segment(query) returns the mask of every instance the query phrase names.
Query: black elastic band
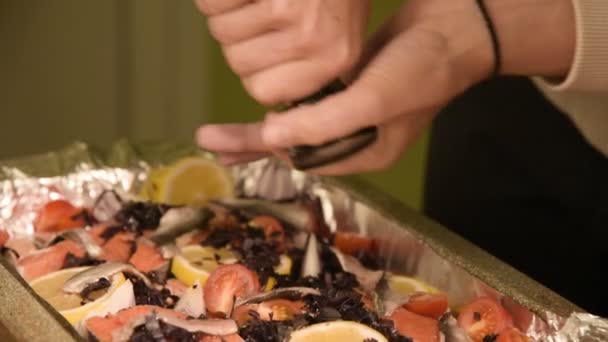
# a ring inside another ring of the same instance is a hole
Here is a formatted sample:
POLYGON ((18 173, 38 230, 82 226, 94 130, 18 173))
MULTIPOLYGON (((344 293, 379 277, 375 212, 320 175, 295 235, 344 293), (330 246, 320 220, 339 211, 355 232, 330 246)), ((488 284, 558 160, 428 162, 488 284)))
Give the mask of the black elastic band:
POLYGON ((501 67, 501 57, 500 48, 497 35, 496 30, 492 21, 490 17, 486 6, 485 5, 484 0, 476 0, 476 1, 481 12, 491 37, 494 55, 494 65, 491 77, 495 77, 499 75, 501 67))

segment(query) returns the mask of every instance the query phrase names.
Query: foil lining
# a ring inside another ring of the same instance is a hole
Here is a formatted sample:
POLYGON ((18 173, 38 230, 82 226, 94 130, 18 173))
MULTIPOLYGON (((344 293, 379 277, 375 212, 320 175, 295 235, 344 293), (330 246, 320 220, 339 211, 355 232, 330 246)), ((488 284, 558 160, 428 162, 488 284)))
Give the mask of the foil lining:
MULTIPOLYGON (((453 236, 443 228, 420 229, 428 224, 422 217, 399 203, 368 192, 368 185, 354 186, 333 179, 310 176, 287 168, 276 160, 268 159, 232 168, 237 193, 239 197, 268 199, 274 201, 288 201, 304 194, 319 199, 326 222, 332 231, 356 231, 379 240, 381 254, 386 270, 417 277, 447 292, 454 309, 480 295, 488 295, 500 300, 513 317, 517 328, 528 333, 534 341, 562 342, 571 341, 608 341, 608 320, 585 313, 580 309, 481 251, 453 236), (490 266, 484 268, 483 259, 490 266), (534 295, 525 293, 528 288, 534 295), (468 260, 463 254, 472 255, 468 260), (465 246, 459 249, 451 246, 465 246)), ((76 146, 81 152, 69 168, 52 177, 42 177, 38 174, 33 175, 14 163, 0 164, 0 229, 4 228, 13 236, 32 235, 35 212, 49 200, 64 198, 78 205, 91 206, 96 198, 105 190, 111 189, 126 197, 136 192, 145 179, 147 170, 157 162, 141 159, 130 149, 125 153, 125 143, 121 143, 115 155, 125 156, 119 166, 110 166, 89 155, 87 147, 82 144, 76 146)), ((11 303, 7 298, 0 298, 0 304, 11 303)), ((0 311, 0 328, 4 322, 0 311)), ((154 147, 153 151, 168 151, 154 147)), ((6 268, 8 264, 2 263, 1 268, 6 268)), ((0 286, 6 281, 0 278, 0 286)))

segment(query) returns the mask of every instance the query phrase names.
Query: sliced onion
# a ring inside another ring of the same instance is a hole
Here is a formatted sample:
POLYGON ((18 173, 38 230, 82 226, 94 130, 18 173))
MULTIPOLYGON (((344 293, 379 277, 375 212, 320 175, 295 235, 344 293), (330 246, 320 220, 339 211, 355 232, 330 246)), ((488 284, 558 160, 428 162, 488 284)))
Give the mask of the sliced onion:
POLYGON ((305 287, 289 287, 285 288, 279 288, 268 292, 264 292, 247 298, 240 299, 236 301, 235 306, 236 307, 247 304, 252 304, 259 303, 270 300, 275 299, 282 299, 297 300, 302 298, 307 295, 320 295, 319 290, 311 288, 305 287))
POLYGON ((103 305, 96 309, 92 310, 84 317, 79 322, 76 326, 76 330, 83 336, 86 336, 87 332, 86 327, 86 321, 90 318, 98 316, 103 317, 109 314, 115 314, 122 310, 136 305, 135 297, 132 284, 130 280, 127 280, 117 288, 111 295, 107 302, 103 305))
POLYGON ((306 248, 304 259, 302 265, 301 277, 318 277, 322 270, 321 259, 320 260, 319 248, 316 236, 312 232, 309 236, 306 248))
POLYGON ((192 317, 198 317, 205 313, 206 309, 205 305, 203 292, 203 288, 200 284, 200 280, 196 280, 192 287, 188 288, 178 301, 175 307, 175 310, 183 313, 192 317))
MULTIPOLYGON (((223 336, 233 334, 238 332, 238 327, 235 321, 230 319, 225 319, 221 320, 217 319, 209 319, 203 320, 197 319, 185 320, 166 313, 162 311, 159 312, 153 311, 152 315, 157 319, 161 320, 165 323, 185 330, 191 333, 202 332, 209 335, 218 336, 223 336)), ((147 323, 146 316, 139 316, 133 318, 126 324, 112 333, 113 340, 118 341, 127 341, 132 335, 135 328, 136 328, 147 323)))
POLYGON ((338 249, 331 247, 332 252, 335 254, 343 269, 347 272, 349 272, 355 275, 358 281, 365 290, 369 292, 374 291, 378 285, 378 284, 384 275, 384 271, 378 270, 377 271, 371 270, 363 266, 355 257, 341 253, 338 249))

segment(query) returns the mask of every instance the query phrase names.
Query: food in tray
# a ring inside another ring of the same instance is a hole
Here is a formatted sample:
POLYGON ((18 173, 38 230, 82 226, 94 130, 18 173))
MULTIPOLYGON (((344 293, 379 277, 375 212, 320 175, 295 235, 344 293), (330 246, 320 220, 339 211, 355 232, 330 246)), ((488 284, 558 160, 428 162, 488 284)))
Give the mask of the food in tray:
POLYGON ((81 208, 63 200, 50 201, 39 210, 34 221, 35 233, 32 237, 13 237, 0 229, 0 249, 35 291, 63 315, 83 336, 93 341, 412 341, 420 342, 459 341, 489 342, 528 341, 527 337, 518 330, 509 314, 496 299, 481 297, 459 308, 450 309, 448 296, 438 289, 415 278, 383 271, 377 242, 367 237, 347 232, 330 233, 320 218, 317 203, 310 199, 280 204, 254 200, 233 199, 206 201, 203 207, 170 205, 124 200, 110 190, 100 196, 92 208, 81 208))

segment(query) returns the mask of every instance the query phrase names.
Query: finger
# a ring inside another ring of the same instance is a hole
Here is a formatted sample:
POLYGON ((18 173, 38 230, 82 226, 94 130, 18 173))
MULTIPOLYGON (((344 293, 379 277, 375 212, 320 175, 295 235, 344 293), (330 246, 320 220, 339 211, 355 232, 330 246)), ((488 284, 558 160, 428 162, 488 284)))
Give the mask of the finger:
POLYGON ((275 148, 282 148, 303 144, 317 145, 352 133, 365 126, 376 126, 390 120, 403 113, 412 113, 421 112, 448 100, 454 94, 450 71, 445 60, 443 48, 432 39, 438 39, 419 32, 412 34, 408 33, 401 37, 392 41, 368 65, 357 80, 346 90, 313 105, 295 108, 281 115, 267 118, 262 131, 262 137, 266 145, 275 148))
POLYGON ((291 19, 286 15, 269 10, 267 1, 258 1, 246 6, 218 15, 210 17, 207 22, 213 37, 223 44, 230 45, 243 41, 270 31, 279 29, 285 27, 291 19))
POLYGON ((255 100, 264 105, 271 106, 279 104, 292 102, 308 96, 316 92, 328 83, 332 79, 336 77, 332 70, 322 63, 312 60, 299 60, 291 62, 273 67, 244 78, 243 83, 248 92, 255 100))
POLYGON ((196 142, 201 147, 212 151, 233 153, 234 152, 263 152, 268 150, 263 143, 260 135, 261 123, 253 123, 251 124, 222 124, 218 125, 214 124, 206 125, 199 128, 196 133, 196 142))
POLYGON ((378 53, 382 51, 384 46, 399 34, 405 30, 409 21, 406 15, 411 12, 403 9, 409 4, 405 3, 396 13, 396 14, 383 23, 379 28, 366 43, 359 59, 353 69, 346 75, 346 79, 350 81, 356 78, 359 74, 378 53))
POLYGON ((342 161, 315 169, 307 171, 312 174, 332 176, 343 175, 355 173, 377 171, 386 169, 398 161, 407 147, 412 144, 433 117, 433 113, 428 112, 415 115, 406 115, 397 118, 379 127, 379 138, 372 146, 342 161))
POLYGON ((218 14, 233 10, 248 4, 252 2, 252 0, 195 0, 196 5, 202 13, 208 16, 218 15, 218 14))
POLYGON ((245 78, 255 73, 260 72, 272 67, 296 61, 302 57, 306 56, 307 51, 305 47, 293 39, 293 34, 289 31, 282 30, 269 33, 231 45, 223 47, 224 54, 232 70, 240 76, 245 78))
POLYGON ((260 159, 268 157, 270 153, 247 152, 239 153, 229 153, 223 152, 219 153, 218 157, 221 163, 226 166, 230 166, 252 162, 260 159))

